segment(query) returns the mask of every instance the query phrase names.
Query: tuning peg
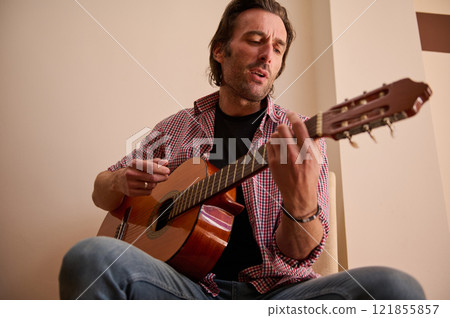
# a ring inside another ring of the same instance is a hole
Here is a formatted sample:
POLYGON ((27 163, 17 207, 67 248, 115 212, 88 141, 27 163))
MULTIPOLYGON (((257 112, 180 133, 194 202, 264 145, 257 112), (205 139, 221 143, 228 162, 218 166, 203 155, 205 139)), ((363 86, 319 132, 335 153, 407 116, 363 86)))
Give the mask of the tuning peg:
POLYGON ((391 122, 389 118, 384 118, 383 121, 383 123, 389 127, 392 138, 395 138, 395 128, 391 122))
POLYGON ((345 137, 349 140, 350 144, 353 148, 358 149, 359 147, 357 143, 353 141, 352 142, 352 137, 348 131, 345 131, 344 134, 345 137))
POLYGON ((375 137, 374 137, 368 124, 367 124, 363 126, 364 131, 368 133, 372 140, 376 143, 377 143, 377 141, 375 137))

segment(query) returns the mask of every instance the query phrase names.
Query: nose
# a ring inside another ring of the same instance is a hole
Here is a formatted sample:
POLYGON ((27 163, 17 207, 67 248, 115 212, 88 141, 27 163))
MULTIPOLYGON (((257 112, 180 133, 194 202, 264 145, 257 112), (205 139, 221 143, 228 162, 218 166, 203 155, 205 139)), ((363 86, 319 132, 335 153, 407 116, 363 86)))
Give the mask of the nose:
POLYGON ((265 45, 261 46, 261 48, 259 54, 259 60, 264 62, 268 64, 270 64, 272 60, 274 52, 273 51, 274 49, 272 44, 270 43, 266 43, 265 45))

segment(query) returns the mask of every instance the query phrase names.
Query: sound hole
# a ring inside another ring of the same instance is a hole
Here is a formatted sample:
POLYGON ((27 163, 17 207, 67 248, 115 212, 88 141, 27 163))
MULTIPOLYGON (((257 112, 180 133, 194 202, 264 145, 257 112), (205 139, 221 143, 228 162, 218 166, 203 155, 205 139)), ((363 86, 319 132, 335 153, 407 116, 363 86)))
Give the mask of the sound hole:
POLYGON ((165 227, 168 223, 170 221, 169 217, 171 212, 173 208, 173 197, 162 202, 157 212, 157 221, 156 225, 155 230, 158 231, 165 227))

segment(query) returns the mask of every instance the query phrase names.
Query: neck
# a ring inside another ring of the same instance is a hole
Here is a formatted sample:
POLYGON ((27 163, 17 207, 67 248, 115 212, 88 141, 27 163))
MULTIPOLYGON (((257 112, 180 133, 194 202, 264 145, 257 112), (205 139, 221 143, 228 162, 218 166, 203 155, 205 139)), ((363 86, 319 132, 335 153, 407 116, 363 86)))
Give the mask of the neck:
POLYGON ((219 93, 219 105, 222 111, 226 114, 230 116, 239 117, 249 115, 254 113, 258 111, 263 107, 264 99, 261 101, 251 101, 242 97, 232 94, 227 86, 221 86, 219 93))

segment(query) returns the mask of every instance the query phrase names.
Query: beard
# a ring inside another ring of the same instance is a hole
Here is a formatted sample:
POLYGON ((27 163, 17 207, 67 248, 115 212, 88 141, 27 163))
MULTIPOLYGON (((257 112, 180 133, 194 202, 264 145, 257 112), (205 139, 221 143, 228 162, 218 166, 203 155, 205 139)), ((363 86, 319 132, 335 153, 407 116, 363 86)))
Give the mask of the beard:
POLYGON ((257 62, 246 65, 242 65, 235 59, 229 56, 231 64, 229 68, 229 72, 223 74, 223 84, 229 86, 234 92, 238 96, 252 102, 260 102, 269 95, 273 88, 273 83, 275 79, 273 76, 269 66, 263 62, 257 62), (258 68, 266 71, 268 73, 268 77, 264 79, 264 83, 259 83, 249 78, 249 70, 253 69, 258 68))

